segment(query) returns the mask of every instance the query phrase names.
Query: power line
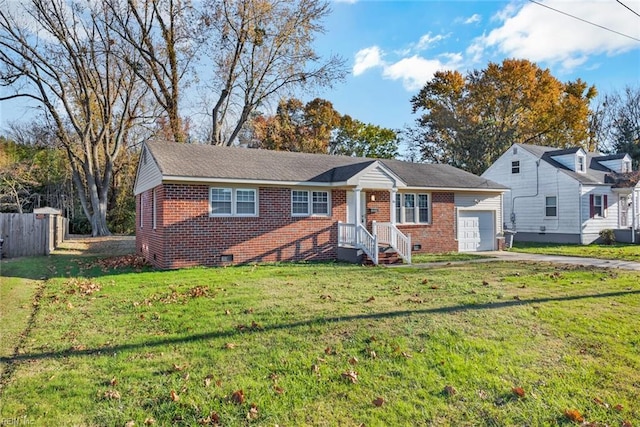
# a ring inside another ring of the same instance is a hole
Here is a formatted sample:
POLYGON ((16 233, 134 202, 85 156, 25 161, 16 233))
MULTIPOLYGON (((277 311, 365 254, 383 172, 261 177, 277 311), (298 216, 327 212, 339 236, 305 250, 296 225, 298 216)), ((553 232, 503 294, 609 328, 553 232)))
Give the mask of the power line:
POLYGON ((640 17, 640 14, 634 10, 632 9, 621 1, 620 0, 616 0, 619 4, 623 6, 630 11, 639 17, 640 17))
POLYGON ((580 21, 605 30, 639 42, 640 42, 640 39, 617 31, 612 29, 592 22, 576 16, 570 14, 534 0, 529 0, 530 2, 546 8, 556 12, 562 14, 580 21))

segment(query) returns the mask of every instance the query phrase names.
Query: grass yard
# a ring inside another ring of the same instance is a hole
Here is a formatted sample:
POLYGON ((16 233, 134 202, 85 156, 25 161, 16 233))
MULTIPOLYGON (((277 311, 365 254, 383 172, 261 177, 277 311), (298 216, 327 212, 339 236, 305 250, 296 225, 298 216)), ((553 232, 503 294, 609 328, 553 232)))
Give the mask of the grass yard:
POLYGON ((455 252, 449 252, 447 253, 436 254, 426 253, 420 253, 412 254, 412 264, 430 263, 437 262, 446 262, 463 261, 474 260, 478 259, 489 258, 488 256, 480 254, 473 253, 455 252))
POLYGON ((579 425, 584 420, 599 425, 640 426, 640 273, 503 262, 458 264, 434 269, 401 268, 387 269, 338 264, 265 265, 214 269, 198 268, 175 271, 135 271, 122 263, 100 264, 93 258, 61 255, 2 262, 2 312, 3 332, 0 419, 45 426, 83 426, 168 425, 310 425, 321 426, 482 425, 579 425), (4 322, 15 314, 11 331, 5 336, 4 322), (28 334, 16 332, 21 323, 28 334))
POLYGON ((640 262, 640 245, 623 244, 605 245, 596 244, 588 245, 566 245, 542 243, 515 242, 513 247, 509 250, 517 252, 571 256, 622 260, 640 262))

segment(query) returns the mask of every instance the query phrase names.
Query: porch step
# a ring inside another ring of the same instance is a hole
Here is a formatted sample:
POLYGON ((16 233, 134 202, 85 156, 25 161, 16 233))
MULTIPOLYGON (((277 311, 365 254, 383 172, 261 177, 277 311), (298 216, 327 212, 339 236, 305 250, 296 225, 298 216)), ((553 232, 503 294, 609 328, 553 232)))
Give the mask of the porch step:
MULTIPOLYGON (((380 246, 378 256, 378 264, 383 265, 400 264, 404 261, 393 248, 389 246, 380 246)), ((373 261, 365 254, 363 260, 363 265, 373 265, 373 261)))

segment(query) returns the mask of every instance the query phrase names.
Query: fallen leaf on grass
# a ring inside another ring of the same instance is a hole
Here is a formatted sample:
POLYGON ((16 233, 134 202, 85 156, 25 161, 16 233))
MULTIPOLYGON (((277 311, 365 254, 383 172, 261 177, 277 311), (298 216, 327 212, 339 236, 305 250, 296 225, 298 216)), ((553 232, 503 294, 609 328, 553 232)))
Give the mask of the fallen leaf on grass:
POLYGON ((113 387, 117 385, 118 383, 118 382, 117 378, 113 377, 109 382, 109 385, 113 387))
POLYGON ((369 297, 366 301, 367 302, 371 302, 375 301, 375 297, 373 296, 369 297))
POLYGON ((144 422, 145 425, 152 425, 156 423, 154 422, 156 422, 154 418, 146 418, 144 422))
POLYGON ((182 371, 184 368, 184 366, 180 366, 174 363, 173 366, 173 370, 176 371, 182 371))
POLYGON ((224 349, 233 349, 237 346, 236 345, 235 343, 226 343, 224 347, 226 348, 224 349))
POLYGON ((374 399, 372 403, 377 407, 379 407, 383 406, 385 402, 384 398, 380 397, 376 397, 378 398, 374 399))
POLYGON ((131 421, 128 421, 125 425, 125 427, 135 427, 135 423, 132 419, 131 421))
POLYGON ((525 392, 523 388, 521 387, 514 387, 513 386, 512 391, 515 395, 519 397, 523 397, 525 396, 525 392))
POLYGON ((597 397, 596 396, 593 400, 595 403, 608 409, 609 408, 609 404, 606 403, 599 398, 597 397))
POLYGON ((578 410, 574 409, 566 409, 564 412, 565 417, 571 421, 576 422, 583 422, 584 420, 583 416, 582 415, 578 410))
POLYGON ((233 392, 231 399, 234 403, 239 404, 243 404, 245 400, 245 396, 243 390, 241 389, 233 392))
POLYGON ((284 393, 284 389, 282 387, 275 385, 274 388, 275 393, 278 394, 282 394, 284 393))
POLYGON ((321 299, 330 300, 332 299, 331 295, 327 295, 329 294, 325 295, 321 295, 320 297, 321 299))
POLYGON ((258 418, 258 411, 257 407, 253 402, 249 411, 247 414, 247 419, 250 420, 254 420, 258 418))
POLYGON ((312 372, 316 373, 320 372, 318 371, 320 370, 318 365, 314 364, 313 364, 311 368, 312 372))
POLYGON ((175 390, 171 390, 170 395, 171 400, 175 402, 179 400, 179 397, 175 390))
POLYGON ((245 314, 252 314, 254 311, 255 310, 251 307, 245 310, 245 314))
POLYGON ((407 358, 411 358, 414 357, 410 354, 406 352, 403 352, 401 353, 403 357, 407 358))
POLYGON ((451 385, 447 385, 446 387, 445 385, 443 392, 448 396, 452 396, 456 394, 457 394, 457 390, 452 386, 451 385))
POLYGON ((325 353, 325 354, 329 355, 334 354, 333 349, 330 347, 326 347, 324 351, 325 353))
POLYGON ((358 359, 354 356, 349 359, 349 363, 352 365, 356 365, 358 363, 358 359))
POLYGON ((116 390, 108 390, 104 392, 103 397, 107 399, 110 399, 119 400, 121 397, 120 393, 116 390))
POLYGON ((377 357, 377 355, 375 351, 374 350, 370 350, 369 352, 369 356, 373 359, 376 359, 377 357))
POLYGON ((232 312, 228 309, 225 310, 225 315, 230 315, 231 313, 232 312))
POLYGON ((354 384, 358 382, 357 372, 353 371, 348 371, 341 374, 343 378, 347 379, 350 382, 354 384))
POLYGON ((624 409, 623 405, 619 404, 618 404, 614 406, 614 409, 619 412, 623 410, 624 409))
POLYGON ((204 380, 204 385, 205 387, 209 387, 211 383, 212 378, 210 377, 212 376, 207 376, 204 380))
POLYGON ((435 290, 439 289, 439 286, 435 285, 432 285, 431 284, 430 289, 435 290))
POLYGON ((483 280, 482 285, 484 286, 488 286, 489 284, 490 283, 485 280, 483 280))
POLYGON ((622 427, 632 427, 632 423, 628 420, 624 420, 622 423, 622 427))

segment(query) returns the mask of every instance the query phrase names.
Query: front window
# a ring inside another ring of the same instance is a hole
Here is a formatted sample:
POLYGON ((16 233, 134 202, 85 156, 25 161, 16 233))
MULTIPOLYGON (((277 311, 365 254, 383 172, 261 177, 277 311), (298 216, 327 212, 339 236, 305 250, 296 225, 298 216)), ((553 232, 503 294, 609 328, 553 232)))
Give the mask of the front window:
POLYGON ((329 215, 329 199, 328 192, 324 191, 313 191, 312 194, 312 214, 319 215, 329 215))
POLYGON ((292 190, 291 194, 292 206, 292 216, 300 216, 319 215, 326 216, 330 215, 330 203, 329 192, 325 191, 312 191, 292 190))
POLYGON ((211 215, 232 215, 232 190, 229 188, 211 188, 211 215))
POLYGON ((256 215, 256 194, 255 190, 251 189, 237 189, 236 192, 236 215, 256 215))
POLYGON ((396 193, 396 219, 397 223, 430 223, 430 213, 429 194, 402 194, 396 193))
POLYGON ((549 196, 545 197, 545 216, 548 217, 556 217, 557 215, 557 197, 555 196, 549 196))
POLYGON ((246 189, 240 188, 236 189, 228 188, 210 188, 210 195, 211 216, 257 216, 257 191, 254 189, 246 189))

